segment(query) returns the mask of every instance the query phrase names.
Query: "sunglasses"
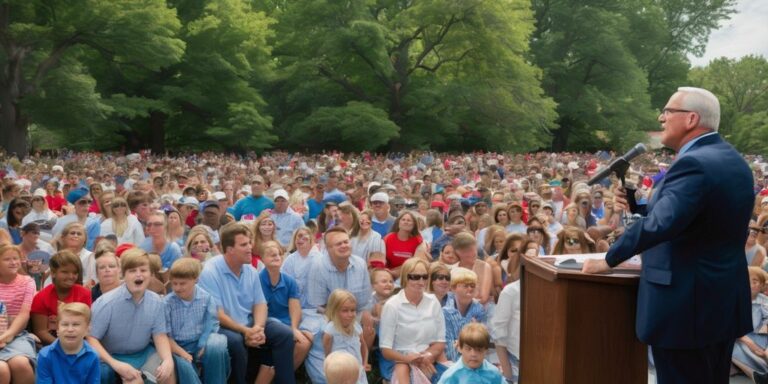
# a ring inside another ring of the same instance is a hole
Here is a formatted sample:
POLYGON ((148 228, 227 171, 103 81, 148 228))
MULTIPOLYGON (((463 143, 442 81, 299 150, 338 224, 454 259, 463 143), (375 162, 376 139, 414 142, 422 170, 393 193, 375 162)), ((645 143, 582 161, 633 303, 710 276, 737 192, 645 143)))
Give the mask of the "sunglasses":
POLYGON ((429 279, 429 275, 427 274, 407 274, 408 280, 415 281, 421 280, 425 280, 425 281, 429 279))
POLYGON ((77 205, 89 205, 93 203, 93 200, 87 199, 81 199, 76 202, 77 205))
POLYGON ((543 234, 544 233, 542 229, 538 228, 529 228, 527 231, 528 234, 535 233, 543 234))
POLYGON ((117 204, 112 204, 112 207, 115 208, 123 207, 127 207, 127 205, 123 203, 115 203, 117 204))
POLYGON ((572 246, 579 244, 579 240, 575 238, 566 238, 565 241, 566 244, 572 246))
POLYGON ((446 281, 450 281, 450 275, 440 274, 434 273, 436 274, 432 274, 431 279, 434 281, 439 281, 441 280, 446 281))
POLYGON ((515 253, 519 252, 519 249, 518 248, 512 248, 507 251, 509 252, 515 253))

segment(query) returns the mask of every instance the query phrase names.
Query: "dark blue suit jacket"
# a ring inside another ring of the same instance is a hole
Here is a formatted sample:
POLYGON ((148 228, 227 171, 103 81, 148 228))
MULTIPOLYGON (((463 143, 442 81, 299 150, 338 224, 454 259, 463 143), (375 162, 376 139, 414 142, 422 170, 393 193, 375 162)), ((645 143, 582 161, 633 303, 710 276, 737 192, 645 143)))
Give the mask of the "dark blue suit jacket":
POLYGON ((644 343, 661 348, 684 349, 699 348, 719 342, 736 339, 752 329, 749 281, 744 246, 754 199, 752 173, 739 153, 716 134, 701 139, 675 161, 664 178, 655 188, 648 206, 648 215, 634 223, 609 249, 605 259, 612 267, 642 251, 642 272, 639 285, 636 326, 637 337, 644 343))

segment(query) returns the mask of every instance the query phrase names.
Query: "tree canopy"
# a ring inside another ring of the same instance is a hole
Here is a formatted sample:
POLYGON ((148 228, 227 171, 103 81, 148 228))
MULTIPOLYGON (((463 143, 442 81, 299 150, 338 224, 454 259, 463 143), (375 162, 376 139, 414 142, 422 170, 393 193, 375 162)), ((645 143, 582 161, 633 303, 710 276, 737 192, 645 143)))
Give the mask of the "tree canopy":
POLYGON ((655 115, 672 92, 690 80, 725 98, 723 131, 745 150, 764 150, 756 135, 764 124, 765 97, 754 96, 765 80, 764 58, 754 57, 740 61, 718 60, 705 69, 690 69, 687 54, 702 54, 710 32, 732 14, 735 0, 635 0, 566 2, 551 0, 366 0, 350 1, 328 0, 174 0, 74 1, 10 0, 0 5, 0 126, 0 147, 22 154, 36 148, 118 149, 260 151, 272 148, 315 151, 337 149, 346 151, 430 149, 447 151, 488 150, 505 151, 623 149, 645 139, 645 131, 656 129, 655 115), (747 90, 734 89, 731 81, 754 86, 747 90))

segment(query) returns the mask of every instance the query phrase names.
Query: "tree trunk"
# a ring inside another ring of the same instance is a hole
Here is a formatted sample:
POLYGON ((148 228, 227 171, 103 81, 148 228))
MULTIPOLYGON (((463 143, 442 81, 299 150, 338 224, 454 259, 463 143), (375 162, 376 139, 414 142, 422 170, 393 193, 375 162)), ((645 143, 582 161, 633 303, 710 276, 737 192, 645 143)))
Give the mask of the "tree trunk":
POLYGON ((19 107, 14 101, 9 87, 5 86, 0 89, 0 146, 10 154, 14 153, 21 158, 26 157, 28 147, 26 119, 21 118, 19 107))
POLYGON ((553 134, 552 148, 550 149, 554 152, 560 152, 564 151, 567 147, 572 125, 574 122, 569 119, 560 119, 559 124, 560 128, 554 131, 553 134))
POLYGON ((149 122, 150 126, 150 148, 153 154, 163 154, 165 151, 165 124, 168 116, 165 113, 157 111, 150 112, 150 118, 149 122))

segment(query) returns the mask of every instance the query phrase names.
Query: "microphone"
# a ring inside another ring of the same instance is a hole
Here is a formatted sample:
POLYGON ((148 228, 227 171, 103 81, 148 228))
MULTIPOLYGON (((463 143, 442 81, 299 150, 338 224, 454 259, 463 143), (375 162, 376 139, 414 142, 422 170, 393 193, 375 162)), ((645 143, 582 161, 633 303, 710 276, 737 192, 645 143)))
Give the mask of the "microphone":
POLYGON ((588 181, 586 185, 591 186, 599 182, 614 172, 620 172, 623 174, 628 168, 631 160, 647 151, 647 147, 642 143, 638 143, 631 149, 627 153, 611 162, 608 166, 603 168, 588 181))

